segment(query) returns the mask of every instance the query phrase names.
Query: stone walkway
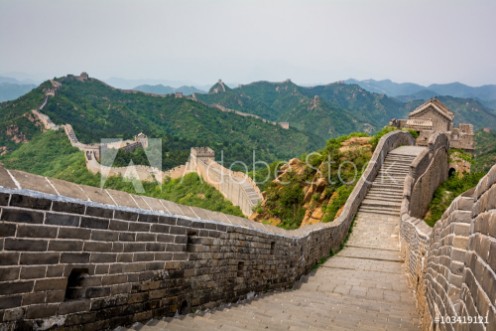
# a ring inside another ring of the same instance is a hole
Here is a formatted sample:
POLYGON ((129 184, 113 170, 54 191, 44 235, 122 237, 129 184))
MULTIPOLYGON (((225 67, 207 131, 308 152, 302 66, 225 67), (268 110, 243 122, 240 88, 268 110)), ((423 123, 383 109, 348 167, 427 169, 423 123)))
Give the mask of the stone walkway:
MULTIPOLYGON (((293 290, 266 295, 248 302, 218 309, 211 312, 187 315, 176 318, 149 321, 146 325, 137 324, 131 329, 152 330, 336 330, 420 330, 420 322, 416 307, 414 294, 407 284, 407 280, 399 254, 399 210, 396 202, 391 204, 383 202, 396 198, 398 193, 395 189, 403 185, 406 170, 393 173, 394 181, 390 178, 384 183, 384 176, 378 176, 374 182, 373 187, 389 186, 389 189, 371 190, 366 198, 372 203, 364 210, 360 209, 355 221, 352 233, 344 249, 331 258, 314 272, 304 278, 293 290)), ((399 163, 397 169, 410 162, 422 149, 414 147, 401 147, 388 155, 380 175, 394 163, 399 163)))

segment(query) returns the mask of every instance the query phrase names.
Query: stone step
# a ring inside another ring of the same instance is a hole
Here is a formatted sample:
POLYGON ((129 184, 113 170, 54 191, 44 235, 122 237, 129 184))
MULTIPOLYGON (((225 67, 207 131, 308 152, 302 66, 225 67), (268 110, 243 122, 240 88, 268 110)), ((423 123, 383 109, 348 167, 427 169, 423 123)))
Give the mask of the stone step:
POLYGON ((398 210, 401 206, 401 202, 388 201, 384 200, 380 200, 372 199, 367 196, 363 201, 362 204, 362 206, 374 206, 387 207, 398 208, 398 210))
POLYGON ((366 199, 379 200, 397 202, 401 202, 402 200, 402 196, 396 195, 398 196, 392 195, 386 195, 374 193, 371 193, 369 192, 366 197, 366 199))
POLYGON ((384 209, 371 208, 366 206, 362 206, 361 208, 360 206, 359 212, 382 215, 393 216, 399 217, 400 214, 399 211, 394 210, 384 209))

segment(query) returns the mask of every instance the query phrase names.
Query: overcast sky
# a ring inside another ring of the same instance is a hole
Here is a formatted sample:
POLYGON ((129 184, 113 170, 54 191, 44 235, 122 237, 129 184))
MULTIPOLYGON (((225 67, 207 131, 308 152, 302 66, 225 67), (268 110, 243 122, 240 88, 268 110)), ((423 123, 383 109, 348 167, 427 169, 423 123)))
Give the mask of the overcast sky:
POLYGON ((390 79, 401 82, 408 81, 426 84, 459 81, 472 85, 496 83, 496 0, 320 0, 284 1, 254 0, 135 0, 0 0, 0 75, 16 72, 26 73, 41 79, 86 71, 92 76, 103 79, 111 77, 173 81, 201 84, 212 84, 220 78, 227 82, 245 83, 258 80, 280 81, 289 78, 300 84, 326 83, 349 78, 366 79, 390 79))

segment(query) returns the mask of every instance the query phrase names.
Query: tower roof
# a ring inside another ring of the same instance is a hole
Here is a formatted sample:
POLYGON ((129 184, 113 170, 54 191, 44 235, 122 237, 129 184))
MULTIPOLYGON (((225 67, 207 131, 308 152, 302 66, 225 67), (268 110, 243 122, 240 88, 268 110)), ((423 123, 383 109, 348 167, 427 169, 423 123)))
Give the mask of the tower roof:
POLYGON ((442 102, 435 98, 432 98, 418 107, 408 115, 410 116, 419 114, 425 111, 430 107, 431 107, 440 114, 445 117, 451 121, 452 121, 454 117, 454 113, 449 110, 442 102))

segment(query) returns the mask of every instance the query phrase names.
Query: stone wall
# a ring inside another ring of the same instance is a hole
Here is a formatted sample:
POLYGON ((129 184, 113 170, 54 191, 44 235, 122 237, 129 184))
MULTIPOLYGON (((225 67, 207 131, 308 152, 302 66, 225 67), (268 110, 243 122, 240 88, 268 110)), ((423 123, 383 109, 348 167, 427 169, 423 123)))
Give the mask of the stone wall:
POLYGON ((331 223, 311 225, 301 229, 289 231, 232 216, 122 192, 79 185, 0 167, 0 329, 46 329, 52 327, 72 330, 109 328, 149 319, 155 316, 170 316, 179 313, 216 306, 224 302, 233 302, 254 293, 291 287, 298 278, 309 271, 313 265, 332 251, 336 251, 347 235, 358 208, 388 152, 398 146, 413 143, 411 136, 402 132, 393 132, 381 139, 363 176, 355 187, 340 216, 331 223))
POLYGON ((448 166, 449 158, 448 154, 449 146, 449 140, 446 134, 442 133, 437 133, 430 137, 427 150, 419 155, 413 162, 411 166, 411 175, 414 179, 414 184, 411 193, 409 209, 410 215, 416 217, 423 218, 432 199, 434 193, 438 186, 448 178, 448 166))
POLYGON ((434 330, 494 330, 496 323, 496 225, 496 166, 494 166, 475 188, 456 198, 433 228, 429 228, 422 220, 408 214, 408 187, 413 184, 413 179, 405 185, 405 196, 402 207, 401 228, 401 247, 406 259, 410 279, 416 290, 419 307, 424 317, 424 328, 434 330), (485 324, 449 323, 440 323, 447 317, 468 320, 469 315, 472 319, 480 316, 485 324))

